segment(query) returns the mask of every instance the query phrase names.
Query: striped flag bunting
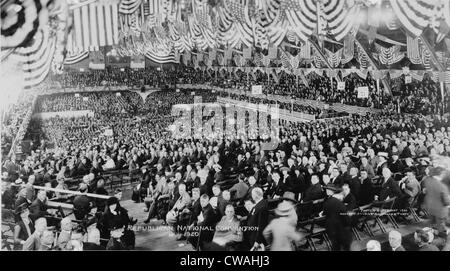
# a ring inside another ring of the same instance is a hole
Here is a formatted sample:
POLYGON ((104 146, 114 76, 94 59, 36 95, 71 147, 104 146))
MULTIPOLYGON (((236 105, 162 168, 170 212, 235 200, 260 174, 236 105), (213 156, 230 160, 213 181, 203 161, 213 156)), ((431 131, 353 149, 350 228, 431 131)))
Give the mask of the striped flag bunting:
POLYGON ((142 0, 121 0, 119 4, 119 12, 123 14, 131 14, 133 13, 140 8, 141 3, 142 5, 142 0))
POLYGON ((118 9, 117 4, 106 2, 96 2, 73 9, 73 16, 74 26, 71 33, 72 37, 68 39, 73 42, 69 46, 69 50, 76 52, 80 52, 88 50, 93 51, 97 51, 102 46, 110 46, 118 44, 119 36, 118 9))
POLYGON ((179 59, 175 53, 175 52, 171 51, 168 55, 164 54, 159 54, 152 52, 147 52, 145 55, 145 57, 154 62, 162 64, 169 63, 179 63, 179 59))
POLYGON ((89 51, 85 51, 78 54, 72 55, 70 55, 66 56, 64 63, 64 64, 68 65, 72 65, 81 61, 89 57, 89 51))
POLYGON ((52 59, 54 55, 56 41, 55 37, 50 36, 49 30, 46 26, 45 28, 40 28, 33 39, 33 43, 29 46, 16 49, 12 57, 22 63, 22 69, 24 73, 24 88, 27 89, 36 86, 44 80, 48 74, 51 68, 52 59))
POLYGON ((343 49, 342 48, 338 50, 338 51, 334 53, 325 48, 325 54, 329 63, 332 67, 337 68, 339 65, 341 61, 342 53, 343 49))
POLYGON ((400 61, 404 58, 405 54, 404 53, 399 50, 401 50, 401 46, 397 45, 391 46, 393 47, 386 48, 380 45, 376 44, 375 45, 376 50, 378 53, 380 63, 381 63, 385 65, 391 65, 396 63, 400 61))
POLYGON ((143 0, 142 6, 143 4, 143 10, 144 16, 146 16, 150 15, 150 5, 149 0, 143 0))
MULTIPOLYGON (((417 37, 421 35, 424 29, 429 26, 429 22, 433 20, 433 15, 435 12, 435 6, 441 4, 440 1, 407 0, 390 0, 391 6, 396 16, 401 23, 405 28, 413 37, 417 37)), ((450 8, 446 12, 444 7, 444 12, 446 18, 450 16, 450 8)), ((447 2, 443 5, 449 7, 447 0, 442 2, 447 2)))
POLYGON ((310 59, 311 57, 311 45, 309 41, 307 39, 302 46, 299 53, 301 58, 306 59, 310 59))

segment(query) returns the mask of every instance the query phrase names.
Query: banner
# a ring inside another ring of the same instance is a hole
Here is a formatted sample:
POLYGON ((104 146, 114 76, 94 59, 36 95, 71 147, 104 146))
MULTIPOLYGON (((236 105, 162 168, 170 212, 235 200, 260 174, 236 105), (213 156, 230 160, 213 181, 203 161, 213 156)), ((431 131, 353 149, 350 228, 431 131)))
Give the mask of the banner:
POLYGON ((367 86, 363 86, 365 87, 358 87, 358 94, 357 98, 368 98, 369 96, 369 91, 367 86))
POLYGON ((412 79, 411 75, 406 75, 405 78, 405 84, 409 84, 412 83, 412 79))
POLYGON ((105 136, 113 136, 113 129, 105 129, 104 133, 102 134, 105 136))
POLYGON ((337 89, 340 90, 345 90, 345 81, 341 81, 343 82, 338 82, 337 85, 337 89))
POLYGON ((135 69, 145 69, 145 57, 142 55, 137 55, 139 56, 135 56, 131 57, 130 66, 130 68, 135 69))
POLYGON ((251 93, 254 95, 262 95, 262 85, 252 85, 252 88, 251 93))

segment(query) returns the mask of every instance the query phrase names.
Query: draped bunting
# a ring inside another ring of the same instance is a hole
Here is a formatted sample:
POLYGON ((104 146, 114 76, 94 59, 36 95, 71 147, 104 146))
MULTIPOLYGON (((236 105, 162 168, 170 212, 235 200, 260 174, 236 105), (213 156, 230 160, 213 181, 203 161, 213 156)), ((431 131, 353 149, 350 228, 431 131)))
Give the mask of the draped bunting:
MULTIPOLYGON (((364 6, 364 1, 330 0, 225 0, 213 4, 214 1, 198 0, 181 1, 169 0, 120 0, 118 4, 120 17, 120 31, 128 31, 131 15, 139 17, 139 25, 147 42, 139 44, 139 37, 130 38, 141 51, 160 43, 168 47, 165 51, 170 52, 174 50, 179 52, 190 51, 195 49, 205 51, 214 48, 234 48, 240 50, 244 46, 244 58, 251 59, 251 48, 256 47, 269 50, 269 57, 275 59, 273 52, 285 41, 301 45, 298 58, 311 59, 316 67, 324 67, 322 60, 311 54, 309 40, 312 36, 326 38, 330 40, 343 41, 344 47, 341 53, 323 52, 333 67, 348 63, 354 58, 360 62, 362 68, 368 67, 368 57, 360 52, 354 46, 353 40, 359 28, 361 11, 364 6), (159 28, 168 35, 153 36, 151 33, 153 28, 159 28)), ((450 21, 450 10, 448 1, 426 4, 424 0, 391 0, 393 14, 386 24, 391 29, 397 29, 401 24, 408 30, 407 23, 417 23, 407 16, 417 17, 430 21, 432 29, 437 29, 445 22, 450 21), (432 16, 436 7, 440 8, 437 16, 432 16)), ((403 54, 399 52, 397 47, 380 49, 376 57, 383 63, 395 63, 401 59, 403 54)), ((413 63, 423 62, 421 48, 416 46, 413 34, 408 51, 408 56, 413 63)), ((377 27, 379 13, 372 10, 380 8, 369 6, 369 25, 377 27)), ((421 20, 416 25, 422 31, 425 26, 421 20)), ((124 51, 132 52, 134 46, 124 51)), ((126 33, 120 37, 127 37, 126 33)))
POLYGON ((2 62, 15 61, 19 63, 24 74, 24 87, 28 88, 36 86, 43 81, 51 70, 55 73, 61 73, 63 69, 68 31, 71 27, 69 17, 69 7, 66 1, 61 1, 53 2, 49 0, 38 0, 32 1, 25 0, 21 1, 2 1, 2 24, 1 29, 2 51, 6 51, 7 54, 2 55, 2 62))
POLYGON ((119 12, 125 14, 130 14, 135 12, 140 6, 142 2, 142 0, 121 0, 119 6, 119 12))
POLYGON ((356 43, 357 54, 357 58, 360 65, 360 68, 364 69, 368 67, 368 57, 365 52, 364 50, 359 43, 356 43))
POLYGON ((64 64, 69 65, 71 65, 79 62, 89 57, 89 52, 87 51, 85 51, 78 54, 72 55, 70 55, 66 56, 64 63, 64 64))
POLYGON ((37 85, 43 81, 48 74, 51 68, 51 63, 55 50, 56 38, 51 36, 47 27, 39 28, 39 32, 35 35, 34 41, 29 47, 19 48, 14 52, 14 57, 22 63, 22 68, 25 75, 24 82, 25 80, 25 88, 29 88, 37 85))
POLYGON ((439 32, 440 23, 439 19, 444 19, 448 25, 450 15, 450 11, 448 1, 442 1, 438 0, 434 1, 414 0, 390 0, 391 6, 397 17, 406 30, 409 31, 412 36, 416 37, 420 36, 426 27, 430 26, 437 32, 439 32), (437 6, 441 12, 437 12, 437 6))
POLYGON ((401 48, 401 46, 395 45, 391 47, 387 48, 377 44, 375 44, 376 51, 378 52, 378 58, 380 62, 381 63, 385 65, 391 65, 396 63, 403 59, 405 55, 403 52, 400 52, 401 48))
POLYGON ((343 49, 339 49, 338 51, 334 53, 330 51, 327 49, 325 49, 325 54, 327 58, 328 62, 331 66, 335 68, 338 67, 341 61, 342 53, 343 49))

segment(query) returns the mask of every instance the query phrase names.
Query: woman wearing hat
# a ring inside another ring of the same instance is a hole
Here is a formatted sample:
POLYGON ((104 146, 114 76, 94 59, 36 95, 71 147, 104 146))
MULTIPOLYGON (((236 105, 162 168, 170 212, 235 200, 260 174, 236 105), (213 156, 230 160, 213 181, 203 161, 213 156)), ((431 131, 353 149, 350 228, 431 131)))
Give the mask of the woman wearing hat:
POLYGON ((31 236, 34 231, 34 225, 32 221, 29 217, 28 203, 24 203, 18 207, 16 211, 16 215, 18 216, 18 220, 17 223, 14 228, 14 250, 21 250, 23 245, 27 239, 31 236))
MULTIPOLYGON (((128 211, 120 206, 119 200, 115 197, 110 197, 107 201, 106 205, 107 205, 105 212, 99 222, 98 228, 100 229, 102 239, 109 239, 111 236, 112 230, 120 228, 124 229, 122 239, 128 248, 134 248, 135 240, 134 231, 127 229, 130 224, 132 224, 130 219, 128 215, 128 211)), ((106 243, 101 245, 106 246, 106 243)))
POLYGON ((291 201, 285 200, 280 203, 275 211, 277 218, 273 219, 264 230, 263 234, 266 240, 269 242, 271 241, 270 251, 294 251, 295 247, 294 242, 297 242, 301 240, 302 236, 301 234, 297 232, 295 228, 297 223, 297 216, 294 205, 291 201))

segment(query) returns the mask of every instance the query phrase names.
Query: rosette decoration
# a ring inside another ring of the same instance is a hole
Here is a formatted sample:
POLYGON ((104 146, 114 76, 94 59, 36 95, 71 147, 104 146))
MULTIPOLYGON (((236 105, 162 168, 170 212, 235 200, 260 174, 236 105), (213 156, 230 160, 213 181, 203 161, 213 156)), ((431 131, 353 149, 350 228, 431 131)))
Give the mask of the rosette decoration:
POLYGON ((12 61, 21 65, 24 76, 25 88, 35 86, 42 82, 46 77, 50 70, 57 73, 61 72, 63 68, 68 31, 70 24, 69 8, 66 1, 38 0, 24 0, 20 1, 14 0, 2 1, 1 21, 2 51, 7 52, 2 54, 2 61, 12 61))

